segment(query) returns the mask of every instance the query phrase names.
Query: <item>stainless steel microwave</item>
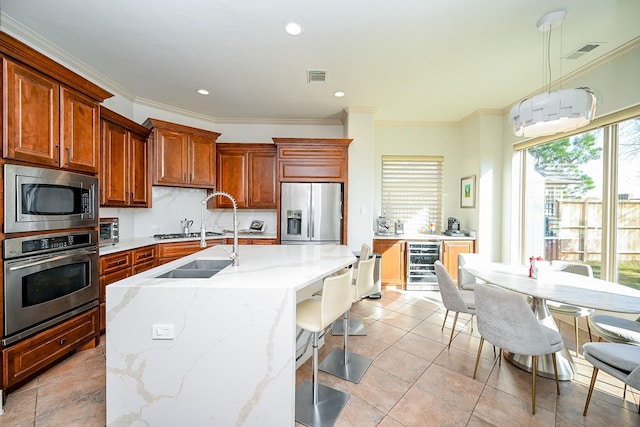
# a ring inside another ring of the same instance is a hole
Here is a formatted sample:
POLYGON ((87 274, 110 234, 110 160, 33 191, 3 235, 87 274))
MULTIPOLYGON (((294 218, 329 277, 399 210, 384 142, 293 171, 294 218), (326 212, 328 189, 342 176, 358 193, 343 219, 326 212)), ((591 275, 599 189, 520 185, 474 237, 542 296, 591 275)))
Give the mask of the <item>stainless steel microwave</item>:
POLYGON ((98 223, 98 181, 96 177, 72 172, 26 166, 7 164, 4 168, 4 206, 5 218, 4 229, 5 233, 53 230, 81 227, 96 227, 98 223))
POLYGON ((115 217, 110 218, 99 218, 99 246, 114 245, 119 242, 119 219, 115 217))

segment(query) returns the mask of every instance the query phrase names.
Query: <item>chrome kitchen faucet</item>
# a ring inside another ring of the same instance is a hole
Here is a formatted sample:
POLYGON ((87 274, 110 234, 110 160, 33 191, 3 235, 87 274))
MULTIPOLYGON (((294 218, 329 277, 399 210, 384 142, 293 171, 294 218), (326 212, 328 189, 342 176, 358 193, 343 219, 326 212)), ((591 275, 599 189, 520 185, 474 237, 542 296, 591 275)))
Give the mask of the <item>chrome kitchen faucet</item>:
MULTIPOLYGON (((214 191, 213 193, 206 196, 201 202, 201 218, 200 241, 200 247, 205 248, 206 246, 206 241, 205 237, 206 233, 206 228, 204 220, 204 211, 207 201, 216 196, 223 196, 229 199, 233 205, 233 252, 229 253, 227 250, 229 256, 232 261, 234 266, 239 266, 238 237, 238 230, 237 207, 236 199, 228 193, 224 192, 214 191)), ((226 252, 226 248, 224 248, 226 252)))

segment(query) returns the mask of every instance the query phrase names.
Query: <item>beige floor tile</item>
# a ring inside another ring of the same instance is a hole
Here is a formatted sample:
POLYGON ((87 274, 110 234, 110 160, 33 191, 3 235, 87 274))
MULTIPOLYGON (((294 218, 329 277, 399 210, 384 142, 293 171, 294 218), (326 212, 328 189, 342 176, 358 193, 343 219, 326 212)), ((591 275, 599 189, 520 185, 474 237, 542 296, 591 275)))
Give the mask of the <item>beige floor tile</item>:
POLYGON ((431 362, 429 362, 412 354, 394 347, 390 347, 373 361, 372 365, 382 369, 407 382, 414 383, 423 373, 431 362))
POLYGON ((440 342, 434 341, 411 332, 409 332, 400 338, 393 346, 398 349, 405 351, 428 361, 432 361, 436 359, 441 352, 446 348, 445 344, 440 342))
POLYGON ((470 378, 444 368, 433 363, 416 382, 415 386, 447 402, 460 408, 465 408, 469 409, 475 406, 485 385, 475 381, 470 378))
POLYGON ((401 400, 392 410, 389 415, 399 422, 404 426, 410 427, 414 427, 436 426, 443 427, 466 426, 471 416, 471 411, 468 412, 461 408, 426 392, 417 387, 412 387, 401 400))
POLYGON ((485 421, 498 426, 537 426, 546 427, 555 425, 555 412, 536 406, 536 415, 531 414, 531 401, 519 399, 519 398, 486 385, 475 408, 473 414, 485 421))
POLYGON ((360 383, 356 384, 345 382, 345 390, 349 393, 365 401, 372 406, 386 414, 402 397, 408 390, 411 387, 412 383, 404 380, 383 369, 376 366, 370 366, 360 383))
POLYGON ((422 322, 420 319, 396 312, 394 312, 385 315, 379 319, 380 322, 391 325, 404 330, 409 331, 422 322))

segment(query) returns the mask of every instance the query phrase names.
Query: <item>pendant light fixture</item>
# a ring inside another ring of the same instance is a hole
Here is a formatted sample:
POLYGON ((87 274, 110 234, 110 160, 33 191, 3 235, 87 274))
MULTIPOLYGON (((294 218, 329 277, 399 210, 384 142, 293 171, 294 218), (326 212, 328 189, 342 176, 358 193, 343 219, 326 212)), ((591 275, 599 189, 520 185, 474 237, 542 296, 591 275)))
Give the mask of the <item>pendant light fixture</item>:
MULTIPOLYGON (((572 131, 586 125, 595 117, 596 99, 592 90, 585 87, 551 91, 550 52, 550 45, 551 31, 561 25, 566 15, 564 10, 549 13, 540 18, 536 24, 540 32, 548 33, 547 50, 548 86, 546 92, 525 99, 514 106, 511 110, 509 118, 516 136, 535 137, 555 134, 555 133, 572 131)), ((543 41, 543 52, 545 50, 543 41)))

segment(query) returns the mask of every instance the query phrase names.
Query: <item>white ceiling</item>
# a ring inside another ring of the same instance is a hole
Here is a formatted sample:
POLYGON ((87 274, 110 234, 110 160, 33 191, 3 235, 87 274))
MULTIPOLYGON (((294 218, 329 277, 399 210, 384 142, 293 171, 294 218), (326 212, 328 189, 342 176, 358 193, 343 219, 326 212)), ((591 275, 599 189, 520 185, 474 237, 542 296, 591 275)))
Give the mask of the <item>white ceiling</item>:
POLYGON ((94 69, 91 79, 106 82, 125 94, 220 119, 284 119, 337 120, 345 107, 376 107, 375 120, 408 121, 457 121, 480 109, 502 109, 543 87, 547 78, 543 66, 543 37, 535 22, 546 13, 560 9, 568 12, 562 28, 552 31, 551 46, 552 81, 567 75, 640 36, 640 0, 405 0, 397 1, 365 0, 54 0, 0 0, 2 15, 0 25, 11 34, 32 44, 42 38, 54 45, 44 49, 60 49, 75 70, 94 69), (603 45, 576 60, 559 60, 590 41, 603 45), (326 84, 307 84, 307 69, 328 70, 326 84), (284 23, 294 20, 304 25, 303 34, 295 38, 284 33, 284 23), (208 97, 195 94, 198 87, 212 91, 208 97), (347 93, 342 99, 332 96, 338 90, 347 93))

